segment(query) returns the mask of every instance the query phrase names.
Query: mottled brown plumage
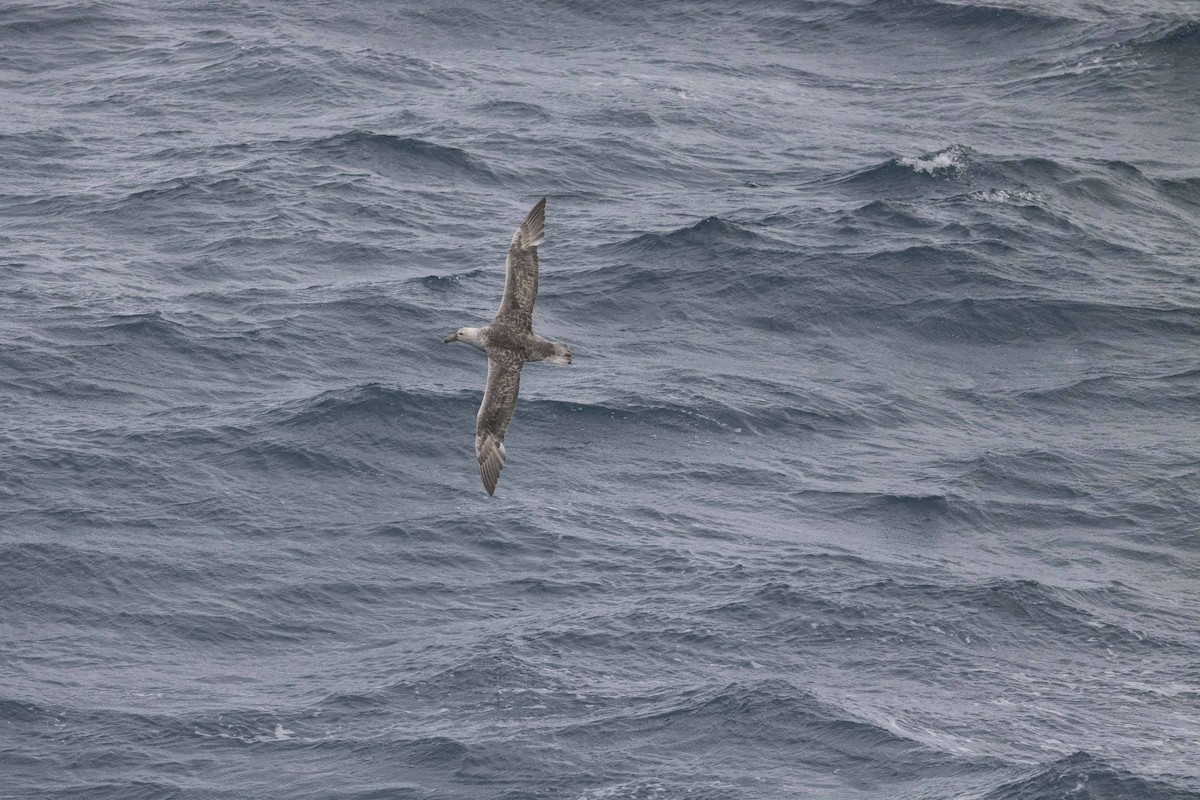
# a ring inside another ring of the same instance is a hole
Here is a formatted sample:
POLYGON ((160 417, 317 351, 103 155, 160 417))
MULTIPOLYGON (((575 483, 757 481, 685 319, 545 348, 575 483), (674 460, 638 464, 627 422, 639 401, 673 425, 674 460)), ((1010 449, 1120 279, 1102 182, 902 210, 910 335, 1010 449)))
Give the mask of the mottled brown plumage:
POLYGON ((507 457, 503 441, 516 406, 522 366, 528 361, 548 360, 560 364, 571 364, 572 356, 569 346, 564 343, 548 341, 532 332, 532 315, 538 288, 539 269, 537 246, 543 243, 546 199, 542 198, 529 213, 513 236, 507 255, 505 289, 495 320, 485 328, 463 328, 446 338, 446 342, 465 341, 485 351, 489 360, 488 378, 483 400, 477 416, 476 450, 481 478, 489 495, 493 494, 507 457))

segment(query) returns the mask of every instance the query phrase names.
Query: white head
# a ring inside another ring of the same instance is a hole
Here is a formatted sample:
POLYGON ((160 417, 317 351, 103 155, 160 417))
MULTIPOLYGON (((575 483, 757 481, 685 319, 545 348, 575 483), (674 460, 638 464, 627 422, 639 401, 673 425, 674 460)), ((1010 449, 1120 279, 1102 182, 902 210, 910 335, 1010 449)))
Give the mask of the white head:
POLYGON ((481 349, 484 347, 481 328, 463 327, 445 338, 444 342, 448 343, 460 341, 466 342, 481 349))

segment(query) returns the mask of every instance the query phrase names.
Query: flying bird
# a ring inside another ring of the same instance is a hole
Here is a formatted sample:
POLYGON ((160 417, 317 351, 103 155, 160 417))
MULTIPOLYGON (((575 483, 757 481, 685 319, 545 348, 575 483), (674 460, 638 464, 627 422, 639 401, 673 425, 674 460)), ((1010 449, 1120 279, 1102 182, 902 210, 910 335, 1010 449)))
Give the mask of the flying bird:
POLYGON ((489 496, 494 494, 500 473, 507 459, 504 438, 515 409, 522 367, 526 362, 548 360, 555 364, 568 365, 572 363, 572 351, 566 343, 549 341, 533 332, 532 315, 538 287, 539 267, 537 247, 543 243, 546 199, 544 196, 531 210, 512 237, 506 260, 506 283, 499 310, 491 324, 483 328, 463 327, 444 339, 446 343, 463 341, 487 353, 488 359, 488 376, 483 400, 478 413, 475 446, 481 478, 489 496))

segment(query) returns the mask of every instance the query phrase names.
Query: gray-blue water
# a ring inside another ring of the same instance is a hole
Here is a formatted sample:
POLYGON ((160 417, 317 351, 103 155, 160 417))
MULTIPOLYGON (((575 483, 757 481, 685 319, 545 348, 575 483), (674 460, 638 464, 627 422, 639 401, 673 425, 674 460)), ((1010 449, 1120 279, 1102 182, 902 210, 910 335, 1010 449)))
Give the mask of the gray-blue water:
POLYGON ((1181 0, 1099 3, 1075 0, 766 0, 711 2, 123 2, 5 2, 0 19, 0 798, 638 798, 1174 799, 1200 796, 1200 6, 1181 0), (474 424, 487 364, 476 350, 441 343, 458 326, 486 324, 500 300, 505 246, 520 219, 539 196, 549 196, 537 329, 574 347, 573 367, 526 366, 497 497, 486 497, 474 462, 474 424))

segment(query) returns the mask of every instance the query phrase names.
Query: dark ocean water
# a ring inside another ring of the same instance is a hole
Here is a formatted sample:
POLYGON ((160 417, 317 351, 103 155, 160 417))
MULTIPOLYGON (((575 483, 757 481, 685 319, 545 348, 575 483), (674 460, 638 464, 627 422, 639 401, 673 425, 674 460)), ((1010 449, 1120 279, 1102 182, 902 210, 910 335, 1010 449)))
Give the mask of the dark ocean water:
POLYGON ((854 0, 604 3, 191 2, 5 2, 0 13, 0 798, 637 798, 925 798, 1015 800, 1200 798, 1200 6, 1188 1, 854 0), (486 367, 479 353, 441 338, 490 319, 502 289, 504 248, 525 211, 549 196, 537 327, 574 347, 574 367, 527 366, 497 497, 486 497, 474 464, 473 429, 486 367))

